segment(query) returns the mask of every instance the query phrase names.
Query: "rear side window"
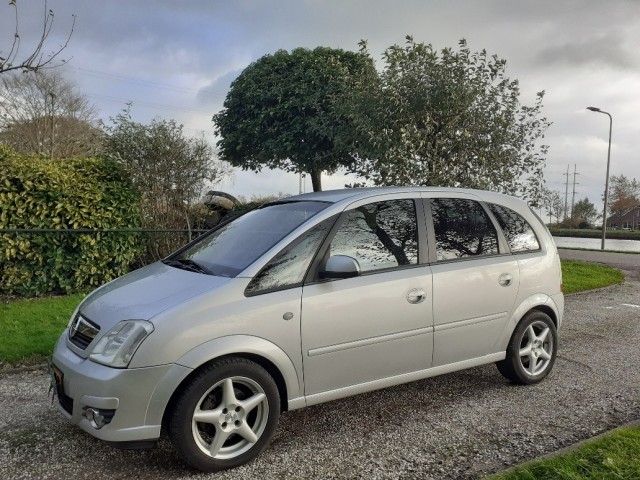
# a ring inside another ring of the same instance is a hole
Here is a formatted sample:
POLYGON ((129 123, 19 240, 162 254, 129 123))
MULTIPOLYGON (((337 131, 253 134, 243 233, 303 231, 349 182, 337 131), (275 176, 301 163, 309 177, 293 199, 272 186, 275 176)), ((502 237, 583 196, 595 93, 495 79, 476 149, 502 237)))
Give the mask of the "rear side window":
POLYGON ((436 252, 438 261, 443 261, 471 257, 494 255, 499 253, 497 232, 487 214, 479 203, 471 200, 463 199, 434 199, 430 201, 436 240, 436 252))
POLYGON ((539 250, 540 246, 537 238, 530 224, 520 215, 514 211, 506 207, 495 204, 489 204, 488 206, 498 221, 505 235, 511 251, 515 253, 539 250))

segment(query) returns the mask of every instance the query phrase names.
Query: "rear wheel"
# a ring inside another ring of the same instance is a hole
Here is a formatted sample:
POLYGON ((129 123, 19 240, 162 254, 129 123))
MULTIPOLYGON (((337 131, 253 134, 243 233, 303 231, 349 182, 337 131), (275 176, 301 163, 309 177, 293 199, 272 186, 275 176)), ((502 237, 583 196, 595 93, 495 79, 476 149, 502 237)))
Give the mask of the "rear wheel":
POLYGON ((534 384, 545 378, 552 368, 555 361, 557 348, 557 334, 555 326, 549 316, 542 312, 534 310, 526 314, 515 329, 510 340, 507 350, 505 360, 501 361, 496 364, 501 374, 514 383, 523 384, 534 384))
POLYGON ((218 361, 206 367, 195 375, 184 388, 174 406, 169 423, 169 433, 171 440, 188 463, 195 468, 205 471, 217 471, 241 465, 251 460, 262 452, 274 434, 280 414, 280 402, 278 389, 272 377, 258 364, 243 358, 231 358, 218 361))

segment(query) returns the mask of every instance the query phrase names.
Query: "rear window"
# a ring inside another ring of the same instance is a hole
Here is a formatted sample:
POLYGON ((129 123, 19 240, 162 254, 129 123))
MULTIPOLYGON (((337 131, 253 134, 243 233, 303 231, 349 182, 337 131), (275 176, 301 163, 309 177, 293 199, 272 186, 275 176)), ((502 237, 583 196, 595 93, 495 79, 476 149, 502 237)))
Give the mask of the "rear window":
POLYGON ((525 252, 539 250, 540 246, 537 238, 531 226, 523 217, 513 210, 503 206, 495 204, 488 204, 489 208, 498 221, 504 233, 510 249, 512 253, 525 252))

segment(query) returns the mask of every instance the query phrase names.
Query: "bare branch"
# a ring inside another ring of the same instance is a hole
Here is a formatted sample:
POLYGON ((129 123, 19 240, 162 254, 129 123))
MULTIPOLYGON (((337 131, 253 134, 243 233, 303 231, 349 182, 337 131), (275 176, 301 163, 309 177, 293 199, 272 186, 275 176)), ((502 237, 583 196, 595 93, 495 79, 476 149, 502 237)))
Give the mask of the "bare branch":
MULTIPOLYGON (((58 49, 53 51, 45 57, 43 52, 47 39, 51 32, 54 21, 54 12, 48 8, 47 0, 44 1, 44 13, 41 37, 31 53, 21 61, 17 60, 20 49, 19 20, 18 8, 15 0, 10 0, 9 5, 14 8, 15 18, 15 28, 12 46, 6 58, 0 56, 0 74, 16 70, 36 72, 41 69, 46 68, 52 68, 59 65, 52 65, 52 63, 67 47, 75 28, 76 15, 72 15, 73 20, 71 28, 65 42, 58 49)), ((63 59, 61 61, 62 65, 68 61, 63 59)))

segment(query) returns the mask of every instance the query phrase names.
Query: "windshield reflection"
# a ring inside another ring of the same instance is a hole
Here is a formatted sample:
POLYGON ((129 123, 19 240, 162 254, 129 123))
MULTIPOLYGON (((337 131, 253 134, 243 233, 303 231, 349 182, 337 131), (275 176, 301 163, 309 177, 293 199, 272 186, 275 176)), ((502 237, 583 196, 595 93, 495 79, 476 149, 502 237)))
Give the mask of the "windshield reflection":
POLYGON ((331 204, 323 202, 307 202, 287 202, 271 204, 252 211, 211 232, 189 248, 171 257, 170 260, 190 260, 202 266, 205 271, 217 276, 234 277, 238 274, 291 232, 319 212, 331 204))

